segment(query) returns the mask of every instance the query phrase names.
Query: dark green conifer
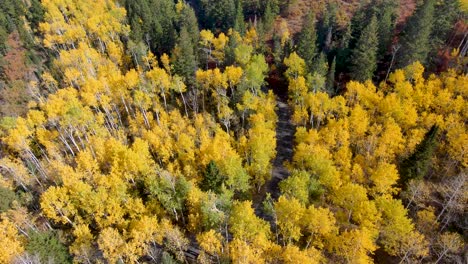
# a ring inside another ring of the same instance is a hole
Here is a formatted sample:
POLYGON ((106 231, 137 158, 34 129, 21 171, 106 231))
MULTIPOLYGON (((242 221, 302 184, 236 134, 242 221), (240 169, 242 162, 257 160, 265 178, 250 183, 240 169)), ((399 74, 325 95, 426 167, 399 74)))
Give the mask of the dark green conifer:
POLYGON ((177 44, 172 53, 171 59, 174 65, 174 69, 175 73, 179 75, 184 77, 188 83, 192 83, 194 74, 196 70, 196 59, 191 38, 188 33, 186 27, 181 27, 180 35, 178 39, 177 44))
POLYGON ((56 234, 52 231, 40 232, 32 231, 29 235, 27 244, 25 248, 28 253, 32 255, 37 255, 41 261, 41 263, 64 263, 62 264, 72 263, 71 258, 68 252, 67 248, 58 238, 56 234))
POLYGON ((316 46, 317 36, 315 26, 315 14, 311 12, 306 16, 305 22, 302 29, 300 33, 297 50, 300 57, 303 58, 306 63, 309 72, 311 72, 314 63, 314 59, 317 54, 317 44, 316 46))
POLYGON ((349 64, 348 62, 351 52, 350 44, 352 36, 352 28, 350 24, 342 31, 337 47, 336 54, 336 70, 339 72, 347 72, 348 70, 349 64))
POLYGON ((396 6, 394 1, 384 1, 380 6, 378 13, 378 25, 379 45, 378 56, 381 60, 386 54, 391 44, 396 24, 396 6))
POLYGON ((399 171, 400 173, 400 185, 405 186, 411 179, 422 179, 427 173, 429 169, 434 151, 437 145, 437 135, 439 130, 438 126, 434 125, 426 134, 424 138, 421 143, 417 145, 416 149, 413 154, 401 163, 399 171))
POLYGON ((336 61, 336 57, 334 57, 328 71, 326 83, 326 89, 329 95, 331 96, 335 95, 335 79, 336 61))
POLYGON ((238 0, 237 2, 236 11, 236 15, 234 25, 234 29, 242 35, 244 35, 245 31, 246 31, 244 14, 243 13, 243 7, 242 0, 238 0))
POLYGON ((434 16, 433 27, 430 39, 430 43, 431 47, 428 58, 438 58, 437 52, 441 49, 448 47, 450 33, 453 32, 454 26, 456 21, 458 17, 461 17, 460 2, 459 0, 446 0, 444 1, 437 1, 435 5, 435 11, 434 16))
POLYGON ((213 30, 217 29, 221 29, 222 31, 226 31, 230 28, 233 28, 235 23, 236 17, 236 4, 235 0, 200 0, 200 3, 201 13, 203 13, 203 20, 205 28, 209 28, 213 30))
POLYGON ((188 5, 186 5, 183 9, 180 16, 180 28, 185 27, 191 39, 194 49, 195 51, 197 47, 199 40, 199 32, 198 21, 195 13, 193 9, 193 8, 188 5))
POLYGON ((14 192, 11 190, 2 186, 0 186, 0 213, 2 213, 7 211, 10 209, 13 202, 16 198, 15 192, 14 192))
POLYGON ((325 78, 328 72, 328 62, 327 57, 324 52, 322 52, 314 59, 312 68, 311 73, 315 72, 325 78))
POLYGON ((278 1, 276 0, 268 0, 265 6, 265 11, 263 15, 264 27, 264 32, 268 32, 273 28, 276 16, 279 15, 279 8, 278 1))
POLYGON ((364 81, 372 79, 374 73, 377 68, 377 53, 379 42, 377 31, 377 20, 375 16, 373 16, 368 26, 364 28, 361 35, 358 40, 355 47, 352 52, 351 58, 351 62, 352 62, 350 74, 353 80, 364 81))
POLYGON ((44 10, 41 4, 40 0, 31 0, 30 3, 29 12, 26 13, 29 22, 30 20, 31 24, 31 28, 38 28, 39 24, 39 23, 43 21, 44 14, 44 10))
POLYGON ((335 2, 328 2, 327 7, 323 14, 318 26, 317 37, 318 41, 317 42, 320 49, 326 53, 330 51, 332 43, 333 36, 336 29, 336 20, 337 6, 335 2))
POLYGON ((274 34, 273 39, 273 54, 275 63, 278 68, 282 67, 283 65, 282 63, 285 56, 283 47, 281 46, 281 42, 280 37, 276 34, 274 34))
POLYGON ((426 64, 428 53, 431 51, 430 38, 434 22, 434 10, 435 0, 425 0, 423 4, 417 9, 406 25, 401 37, 398 64, 399 68, 404 67, 416 61, 426 64))
POLYGON ((127 16, 132 30, 129 36, 137 43, 142 41, 151 48, 154 53, 159 55, 163 53, 169 53, 174 46, 177 34, 174 26, 176 14, 175 13, 174 2, 171 0, 127 0, 125 3, 125 7, 127 11, 127 16))
POLYGON ((200 185, 200 189, 204 191, 206 191, 210 190, 216 193, 220 193, 223 181, 222 175, 221 175, 219 170, 215 162, 211 161, 206 167, 206 168, 203 179, 200 185))

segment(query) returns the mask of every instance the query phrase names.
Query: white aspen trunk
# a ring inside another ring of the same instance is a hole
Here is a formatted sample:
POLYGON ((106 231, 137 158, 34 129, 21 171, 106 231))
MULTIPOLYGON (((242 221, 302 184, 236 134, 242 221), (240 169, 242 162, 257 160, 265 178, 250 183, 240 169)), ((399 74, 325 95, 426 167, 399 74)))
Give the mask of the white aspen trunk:
POLYGON ((167 105, 165 93, 164 89, 161 89, 162 92, 161 92, 163 99, 165 109, 167 112, 167 105))
POLYGON ((385 82, 387 82, 387 80, 391 71, 391 69, 393 66, 396 55, 398 51, 401 47, 401 45, 397 45, 397 46, 392 47, 392 57, 391 62, 387 71, 385 79, 385 82))
POLYGON ((57 132, 58 130, 60 140, 63 142, 66 147, 70 152, 73 155, 71 156, 75 156, 75 153, 68 143, 64 137, 62 133, 58 127, 57 128, 57 132))
POLYGON ((454 191, 453 190, 451 197, 450 195, 449 201, 445 204, 443 208, 439 214, 436 219, 436 222, 438 222, 440 218, 441 218, 443 214, 452 203, 455 197, 458 195, 461 188, 464 184, 465 180, 465 175, 460 175, 461 179, 455 184, 457 184, 454 191))
POLYGON ((141 112, 142 112, 145 124, 148 129, 150 128, 148 119, 146 113, 146 112, 144 108, 140 106, 141 112))
MULTIPOLYGON (((37 170, 38 170, 42 177, 46 179, 48 178, 47 175, 43 169, 39 161, 32 151, 29 149, 27 149, 26 152, 29 156, 30 161, 35 165, 37 170)), ((37 178, 37 180, 38 182, 41 187, 43 187, 42 186, 37 178)))

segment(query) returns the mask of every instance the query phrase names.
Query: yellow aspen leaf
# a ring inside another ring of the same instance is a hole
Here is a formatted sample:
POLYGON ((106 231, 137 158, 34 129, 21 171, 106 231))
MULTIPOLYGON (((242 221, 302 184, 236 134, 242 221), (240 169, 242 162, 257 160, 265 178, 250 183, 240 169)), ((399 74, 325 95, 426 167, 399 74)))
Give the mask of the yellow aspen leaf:
POLYGON ((300 203, 297 199, 293 198, 289 200, 284 197, 286 196, 281 196, 275 204, 275 209, 277 217, 277 222, 280 232, 287 243, 291 243, 300 239, 302 235, 301 230, 301 221, 304 215, 305 209, 300 203))
POLYGON ((222 245, 222 236, 218 233, 211 229, 211 230, 208 231, 197 235, 197 241, 202 249, 206 252, 212 255, 217 255, 221 253, 222 245))
POLYGON ((283 263, 288 264, 302 263, 307 264, 316 264, 321 263, 322 258, 319 251, 312 251, 312 249, 305 250, 301 250, 296 246, 289 244, 287 246, 283 248, 282 255, 282 257, 283 263))
POLYGON ((24 250, 23 244, 16 228, 14 224, 8 220, 2 217, 0 220, 0 244, 4 246, 0 246, 0 263, 12 263, 15 257, 19 256, 24 250))
POLYGON ((103 253, 104 257, 111 263, 115 263, 120 260, 123 261, 125 252, 125 241, 116 229, 112 228, 107 228, 102 230, 99 236, 98 240, 98 244, 99 248, 103 253))

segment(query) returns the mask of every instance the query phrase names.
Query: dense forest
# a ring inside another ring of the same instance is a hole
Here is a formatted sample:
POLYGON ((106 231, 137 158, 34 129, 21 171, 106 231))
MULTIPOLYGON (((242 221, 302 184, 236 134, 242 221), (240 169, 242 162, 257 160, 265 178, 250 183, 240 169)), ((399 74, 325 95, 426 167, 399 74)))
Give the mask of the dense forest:
POLYGON ((468 263, 468 200, 468 1, 462 0, 132 0, 0 0, 0 263, 30 264, 47 263, 391 263, 468 263))

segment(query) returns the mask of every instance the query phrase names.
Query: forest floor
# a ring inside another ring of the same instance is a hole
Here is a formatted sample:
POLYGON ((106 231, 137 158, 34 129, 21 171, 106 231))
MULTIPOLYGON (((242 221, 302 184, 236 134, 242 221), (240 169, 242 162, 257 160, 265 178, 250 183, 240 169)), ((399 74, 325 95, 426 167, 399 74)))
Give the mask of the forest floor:
POLYGON ((295 128, 291 121, 291 116, 292 112, 285 99, 278 97, 276 110, 278 118, 276 130, 276 148, 277 154, 275 160, 273 161, 272 174, 271 179, 267 182, 254 199, 253 204, 257 216, 262 218, 268 221, 272 221, 271 216, 267 215, 264 211, 262 202, 265 200, 267 193, 270 193, 272 198, 275 200, 280 197, 279 183, 290 175, 290 173, 284 165, 285 162, 291 162, 293 155, 293 145, 295 128))

